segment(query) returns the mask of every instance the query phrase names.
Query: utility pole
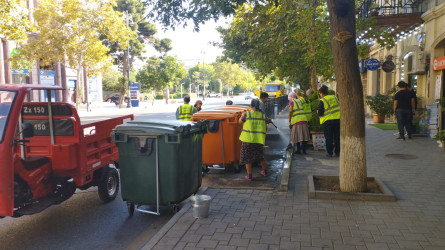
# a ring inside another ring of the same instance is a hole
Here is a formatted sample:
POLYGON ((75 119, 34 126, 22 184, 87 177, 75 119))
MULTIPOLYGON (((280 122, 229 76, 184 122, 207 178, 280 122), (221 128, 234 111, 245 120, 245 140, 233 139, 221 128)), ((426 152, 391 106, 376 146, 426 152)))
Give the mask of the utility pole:
POLYGON ((205 99, 205 72, 204 63, 204 59, 205 51, 201 51, 201 52, 203 55, 203 102, 205 99))
MULTIPOLYGON (((127 64, 127 71, 128 87, 128 98, 127 108, 131 108, 131 99, 130 82, 130 40, 128 40, 126 64, 127 64)), ((127 9, 126 11, 126 24, 127 30, 129 27, 129 21, 130 17, 127 9)), ((124 100, 125 102, 125 98, 124 96, 124 100)))

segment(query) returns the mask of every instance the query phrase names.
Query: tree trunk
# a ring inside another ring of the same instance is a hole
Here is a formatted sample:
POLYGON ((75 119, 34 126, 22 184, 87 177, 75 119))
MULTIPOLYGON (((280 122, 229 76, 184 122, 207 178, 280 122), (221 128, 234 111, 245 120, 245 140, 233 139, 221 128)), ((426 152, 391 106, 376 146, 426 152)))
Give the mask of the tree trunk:
POLYGON ((82 57, 83 59, 82 52, 79 56, 79 59, 77 71, 76 91, 76 110, 80 109, 79 108, 79 103, 81 102, 82 94, 82 78, 81 74, 82 66, 82 57))
POLYGON ((355 12, 355 5, 354 1, 346 0, 328 0, 329 15, 330 21, 330 37, 334 61, 334 69, 336 78, 338 85, 338 90, 341 107, 341 117, 340 121, 341 133, 340 140, 341 144, 340 163, 340 188, 342 192, 364 192, 366 189, 366 160, 365 127, 363 89, 359 72, 357 50, 355 42, 355 31, 356 33, 354 10, 355 12))
POLYGON ((317 81, 316 66, 312 65, 310 69, 310 85, 312 90, 314 91, 318 91, 317 81))
POLYGON ((125 93, 127 93, 127 82, 129 81, 128 70, 128 65, 129 56, 126 48, 124 51, 124 53, 122 63, 123 77, 127 79, 126 83, 123 83, 125 87, 124 86, 125 90, 120 94, 119 103, 119 107, 124 103, 125 97, 125 93))

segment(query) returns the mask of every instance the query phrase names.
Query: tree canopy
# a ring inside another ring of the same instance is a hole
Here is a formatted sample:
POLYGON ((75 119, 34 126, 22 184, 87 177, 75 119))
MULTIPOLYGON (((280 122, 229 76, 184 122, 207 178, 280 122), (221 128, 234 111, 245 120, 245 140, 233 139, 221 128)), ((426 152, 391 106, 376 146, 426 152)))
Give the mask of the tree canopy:
POLYGON ((34 30, 32 24, 28 18, 28 10, 26 6, 26 2, 21 0, 0 0, 0 34, 4 35, 7 40, 11 40, 15 41, 19 43, 26 40, 28 34, 34 30))
POLYGON ((146 65, 140 70, 136 76, 136 80, 140 83, 144 89, 150 89, 159 90, 176 85, 186 76, 187 72, 183 67, 183 63, 179 63, 176 57, 170 56, 166 56, 164 57, 150 57, 147 61, 146 65))
MULTIPOLYGON (((128 27, 133 33, 129 41, 129 65, 131 69, 136 58, 141 60, 145 60, 143 54, 145 51, 145 45, 151 45, 157 50, 162 53, 171 50, 171 40, 167 38, 163 39, 156 38, 155 35, 157 31, 155 24, 149 22, 145 17, 145 6, 141 0, 117 0, 117 4, 115 5, 114 10, 121 12, 126 23, 128 18, 128 27)), ((110 41, 103 36, 103 40, 106 46, 110 48, 110 53, 114 59, 114 64, 118 66, 125 74, 126 70, 127 47, 123 47, 117 42, 110 41)))
POLYGON ((277 3, 259 4, 255 5, 247 4, 237 10, 234 20, 228 29, 218 28, 223 38, 222 46, 225 50, 225 56, 239 62, 243 62, 249 67, 257 69, 261 78, 272 72, 281 79, 285 78, 289 81, 308 87, 311 69, 326 79, 331 78, 333 73, 327 18, 327 12, 323 5, 312 2, 313 8, 308 8, 309 4, 296 1, 283 0, 277 3))

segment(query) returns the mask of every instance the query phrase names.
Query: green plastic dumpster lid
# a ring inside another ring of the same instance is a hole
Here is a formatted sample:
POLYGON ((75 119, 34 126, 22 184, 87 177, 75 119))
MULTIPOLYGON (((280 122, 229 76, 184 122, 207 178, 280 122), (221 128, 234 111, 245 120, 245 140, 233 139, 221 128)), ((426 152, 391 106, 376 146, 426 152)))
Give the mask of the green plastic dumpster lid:
POLYGON ((187 121, 171 120, 162 120, 148 119, 146 120, 140 120, 130 121, 125 124, 117 126, 114 131, 119 132, 126 133, 124 132, 133 133, 141 133, 145 135, 155 135, 172 134, 189 132, 190 133, 194 133, 201 132, 206 130, 206 125, 203 123, 196 123, 187 121))

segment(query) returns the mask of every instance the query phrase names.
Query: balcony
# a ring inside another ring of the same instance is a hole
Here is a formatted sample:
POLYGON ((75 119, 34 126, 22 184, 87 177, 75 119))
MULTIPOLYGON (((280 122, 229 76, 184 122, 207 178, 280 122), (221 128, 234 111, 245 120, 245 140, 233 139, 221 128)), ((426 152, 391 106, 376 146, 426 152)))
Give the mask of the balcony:
POLYGON ((357 19, 362 19, 375 18, 376 22, 375 28, 380 29, 384 29, 390 27, 394 29, 394 33, 398 33, 402 31, 407 31, 423 23, 421 16, 426 10, 426 1, 422 0, 365 0, 359 7, 357 11, 357 19))

